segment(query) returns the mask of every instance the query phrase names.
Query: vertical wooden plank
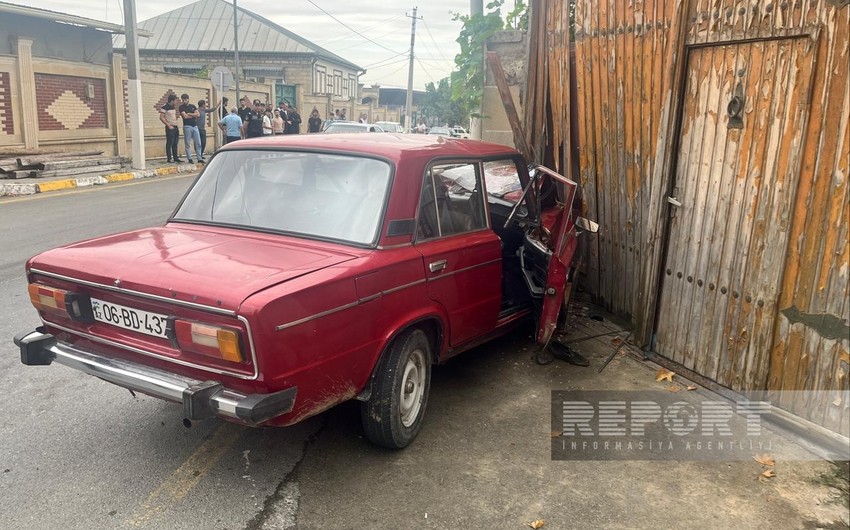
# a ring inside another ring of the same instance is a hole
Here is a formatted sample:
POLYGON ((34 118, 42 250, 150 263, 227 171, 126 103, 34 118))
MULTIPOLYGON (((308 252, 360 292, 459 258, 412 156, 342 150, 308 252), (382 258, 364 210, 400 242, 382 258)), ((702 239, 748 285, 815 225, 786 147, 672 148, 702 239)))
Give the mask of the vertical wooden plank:
MULTIPOLYGON (((595 139, 593 135, 593 105, 597 103, 592 91, 592 81, 594 74, 594 68, 590 55, 592 41, 590 37, 591 27, 587 1, 579 0, 576 4, 576 70, 575 74, 577 90, 576 94, 578 115, 578 143, 580 180, 583 192, 585 215, 594 220, 599 219, 596 199, 597 191, 595 169, 595 139)), ((599 296, 598 259, 598 237, 585 238, 585 252, 584 284, 592 296, 599 296)), ((569 2, 564 2, 561 7, 565 11, 562 16, 568 17, 569 2)))
MULTIPOLYGON (((619 64, 621 75, 618 98, 622 120, 620 124, 620 154, 619 161, 620 167, 621 191, 619 207, 624 237, 621 241, 619 253, 625 280, 630 284, 634 283, 635 262, 630 252, 634 245, 635 225, 633 198, 637 189, 635 185, 634 150, 634 142, 633 131, 635 115, 634 102, 634 74, 635 66, 633 22, 633 0, 621 0, 621 11, 618 23, 618 38, 621 57, 619 64)), ((630 318, 634 311, 633 306, 634 293, 632 289, 622 289, 622 308, 621 313, 630 318)))
POLYGON ((710 275, 707 261, 712 248, 718 242, 714 236, 717 206, 723 189, 722 182, 730 173, 729 168, 738 157, 736 137, 727 127, 728 119, 724 112, 726 105, 734 91, 740 46, 732 44, 713 48, 714 57, 711 84, 717 86, 717 97, 707 111, 707 119, 713 128, 712 133, 704 135, 705 146, 700 161, 699 195, 693 208, 702 214, 693 222, 692 233, 697 241, 692 243, 687 262, 680 307, 685 321, 685 328, 680 332, 685 350, 685 366, 692 370, 714 352, 701 350, 699 346, 701 329, 714 319, 712 314, 702 314, 706 300, 704 278, 710 275), (728 162, 727 157, 732 158, 732 163, 728 162))
POLYGON ((730 225, 727 234, 729 252, 723 252, 729 258, 721 266, 722 273, 718 282, 722 301, 719 305, 720 328, 715 334, 715 347, 720 350, 718 381, 731 387, 735 377, 736 353, 733 347, 735 339, 734 320, 737 310, 740 293, 744 269, 751 258, 749 245, 755 213, 765 181, 762 164, 766 147, 765 133, 774 98, 777 63, 777 43, 768 41, 753 43, 754 56, 757 50, 762 51, 763 55, 755 91, 747 94, 746 100, 753 100, 753 111, 745 116, 745 127, 753 127, 756 135, 755 140, 748 151, 742 154, 747 160, 744 186, 736 191, 736 203, 731 214, 736 224, 730 225))
MULTIPOLYGON (((759 134, 756 127, 746 127, 742 129, 727 129, 727 152, 723 153, 726 162, 716 188, 716 198, 713 230, 705 258, 704 272, 697 281, 702 290, 704 319, 696 338, 696 347, 702 354, 697 362, 696 371, 713 379, 719 374, 721 352, 717 348, 717 329, 720 325, 721 302, 726 298, 720 290, 719 272, 723 263, 730 259, 728 253, 734 251, 734 245, 725 243, 731 221, 737 220, 732 208, 741 209, 741 189, 747 189, 747 180, 753 178, 748 166, 749 154, 754 151, 755 137, 759 134)), ((762 45, 744 44, 736 46, 735 69, 732 80, 736 89, 739 81, 748 100, 744 111, 745 116, 755 116, 758 109, 752 95, 757 92, 764 62, 762 45)), ((724 117, 723 126, 728 128, 728 117, 724 117)))
POLYGON ((783 85, 794 88, 787 91, 786 109, 776 164, 777 186, 770 213, 766 217, 764 243, 768 250, 762 252, 762 267, 758 274, 758 284, 752 289, 752 302, 757 318, 739 325, 751 329, 751 366, 744 367, 747 378, 744 383, 745 388, 766 388, 770 345, 775 317, 779 309, 777 301, 788 248, 788 238, 800 175, 802 152, 810 105, 812 77, 814 67, 814 43, 804 37, 790 42, 789 73, 783 85), (777 244, 781 236, 782 248, 777 244))
POLYGON ((603 287, 603 302, 608 309, 613 309, 614 275, 616 267, 613 251, 614 236, 619 229, 616 223, 616 218, 613 214, 612 201, 615 189, 612 183, 613 176, 611 159, 613 155, 610 132, 614 117, 611 111, 611 100, 609 82, 612 76, 609 28, 609 3, 601 2, 597 5, 599 12, 599 41, 598 45, 599 69, 599 83, 600 113, 597 128, 600 151, 600 163, 597 171, 602 193, 600 202, 604 220, 599 234, 600 244, 600 270, 603 287))

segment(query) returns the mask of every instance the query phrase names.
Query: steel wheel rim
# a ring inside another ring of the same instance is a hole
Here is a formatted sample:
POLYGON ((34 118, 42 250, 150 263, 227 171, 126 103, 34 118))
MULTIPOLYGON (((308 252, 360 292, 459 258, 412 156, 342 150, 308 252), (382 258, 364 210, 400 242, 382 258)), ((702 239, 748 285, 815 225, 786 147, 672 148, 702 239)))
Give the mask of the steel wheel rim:
POLYGON ((424 353, 418 349, 411 352, 404 367, 401 383, 399 405, 401 420, 402 424, 406 427, 411 427, 416 420, 422 407, 422 403, 424 395, 426 370, 424 353))

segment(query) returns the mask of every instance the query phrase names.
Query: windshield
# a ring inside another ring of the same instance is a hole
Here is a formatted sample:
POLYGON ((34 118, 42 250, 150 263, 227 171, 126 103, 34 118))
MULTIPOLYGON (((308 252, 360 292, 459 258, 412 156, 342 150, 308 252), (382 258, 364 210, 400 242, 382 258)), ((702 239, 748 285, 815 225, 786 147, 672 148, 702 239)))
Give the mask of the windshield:
POLYGON ((172 219, 271 230, 320 239, 330 239, 366 245, 375 242, 392 171, 389 163, 376 159, 338 154, 274 151, 235 150, 222 152, 213 158, 199 179, 190 190, 172 219))

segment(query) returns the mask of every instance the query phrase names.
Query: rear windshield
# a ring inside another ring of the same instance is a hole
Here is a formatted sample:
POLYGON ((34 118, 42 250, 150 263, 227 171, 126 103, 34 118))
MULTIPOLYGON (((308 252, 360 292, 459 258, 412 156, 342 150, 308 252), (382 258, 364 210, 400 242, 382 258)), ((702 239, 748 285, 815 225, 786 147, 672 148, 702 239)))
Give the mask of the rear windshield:
POLYGON ((199 179, 190 190, 172 219, 276 231, 313 238, 370 245, 375 243, 392 172, 390 163, 372 158, 336 154, 245 150, 224 151, 214 157, 199 179))

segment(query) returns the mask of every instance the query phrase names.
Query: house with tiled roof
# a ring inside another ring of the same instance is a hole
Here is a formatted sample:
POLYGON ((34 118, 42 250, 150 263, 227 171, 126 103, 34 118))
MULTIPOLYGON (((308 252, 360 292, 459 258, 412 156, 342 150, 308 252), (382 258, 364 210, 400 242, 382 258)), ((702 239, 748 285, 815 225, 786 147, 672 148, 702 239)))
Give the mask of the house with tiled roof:
MULTIPOLYGON (((340 102, 359 98, 359 78, 364 69, 261 16, 243 8, 237 7, 239 66, 240 79, 273 85, 276 101, 286 100, 298 106, 306 96, 323 96, 340 102)), ((141 69, 204 76, 218 66, 228 67, 235 75, 234 48, 234 19, 233 4, 222 0, 200 0, 141 22, 137 26, 152 35, 138 39, 141 69)), ((115 35, 114 48, 121 51, 126 47, 124 35, 115 35)))

